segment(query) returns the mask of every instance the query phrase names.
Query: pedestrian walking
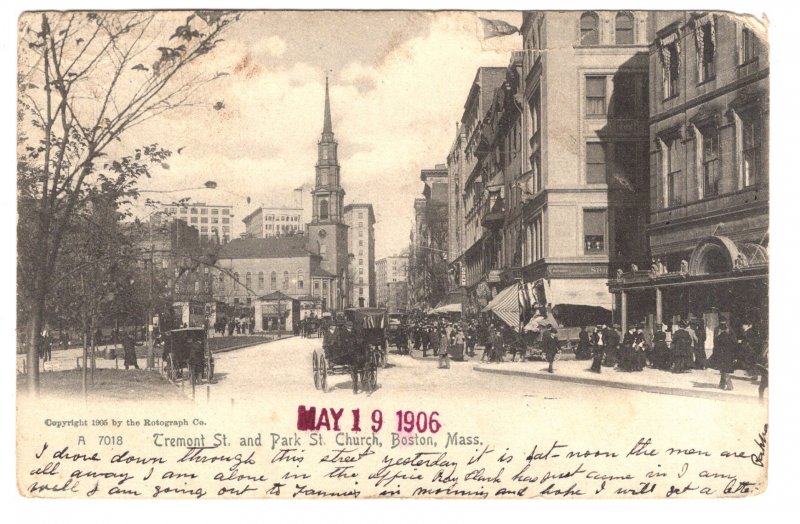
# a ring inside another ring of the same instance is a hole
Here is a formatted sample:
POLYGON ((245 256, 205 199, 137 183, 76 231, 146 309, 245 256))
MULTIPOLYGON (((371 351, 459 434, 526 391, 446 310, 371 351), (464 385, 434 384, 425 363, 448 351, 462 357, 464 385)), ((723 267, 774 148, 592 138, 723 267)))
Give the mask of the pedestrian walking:
POLYGON ((692 357, 692 339, 686 328, 688 324, 686 320, 679 320, 678 328, 673 334, 671 348, 673 363, 673 373, 682 373, 690 370, 692 357))
POLYGON ((671 360, 670 349, 666 341, 666 335, 664 331, 658 330, 654 335, 654 342, 652 362, 653 367, 660 370, 669 370, 672 364, 671 360))
POLYGON ((124 362, 125 369, 128 370, 130 366, 134 366, 136 370, 139 369, 135 348, 135 343, 134 336, 128 333, 123 340, 124 362))
POLYGON ((597 343, 597 340, 600 340, 599 330, 594 333, 596 341, 592 346, 592 365, 590 369, 593 372, 600 374, 601 372, 601 368, 604 355, 604 344, 597 343))
POLYGON ((449 357, 450 345, 450 339, 447 335, 446 331, 447 330, 443 329, 439 334, 439 344, 438 349, 439 365, 439 369, 449 369, 450 367, 449 357))
POLYGON ((693 326, 690 326, 691 330, 690 333, 693 339, 694 369, 701 370, 705 370, 708 365, 705 353, 705 335, 704 333, 705 329, 702 322, 695 322, 693 326))
POLYGON ((588 360, 592 358, 592 353, 590 348, 590 344, 589 335, 587 331, 585 326, 582 326, 578 335, 578 344, 576 349, 575 356, 576 360, 588 360))
POLYGON ((553 365, 555 357, 559 350, 559 343, 557 337, 557 330, 552 325, 548 324, 544 326, 542 337, 542 349, 548 363, 548 373, 554 373, 553 365))
POLYGON ((719 325, 719 330, 714 340, 714 360, 718 364, 720 373, 720 379, 719 388, 725 390, 733 390, 733 387, 730 375, 735 371, 735 357, 737 349, 737 342, 735 338, 728 328, 727 322, 723 319, 719 325))
POLYGON ((615 324, 610 328, 604 325, 603 327, 604 335, 604 339, 606 340, 605 359, 603 365, 607 367, 614 367, 617 365, 619 358, 618 354, 621 337, 618 331, 619 325, 615 324))
POLYGON ((459 358, 464 361, 465 343, 465 339, 464 334, 461 328, 457 328, 455 331, 455 335, 453 340, 454 348, 454 358, 459 358))

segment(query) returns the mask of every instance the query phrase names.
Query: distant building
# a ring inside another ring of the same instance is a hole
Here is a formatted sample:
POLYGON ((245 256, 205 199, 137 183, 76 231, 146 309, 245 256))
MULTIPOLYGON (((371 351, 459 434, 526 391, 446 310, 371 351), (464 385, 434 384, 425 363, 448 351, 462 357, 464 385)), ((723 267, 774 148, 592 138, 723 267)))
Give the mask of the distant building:
POLYGON ((637 268, 624 266, 608 286, 616 296, 616 312, 623 324, 643 320, 671 324, 678 318, 703 319, 708 335, 706 349, 712 344, 714 329, 724 317, 735 330, 744 323, 765 329, 768 317, 769 209, 769 47, 760 36, 764 30, 756 19, 719 13, 671 11, 650 13, 650 26, 654 36, 649 49, 650 95, 649 186, 649 219, 646 233, 653 259, 637 268), (629 318, 631 310, 642 316, 629 318))
POLYGON ((375 264, 376 270, 376 302, 378 307, 387 308, 390 313, 408 310, 408 256, 392 256, 377 260, 375 264))
POLYGON ((434 168, 421 170, 420 179, 424 183, 422 195, 414 200, 415 218, 410 257, 409 299, 413 305, 424 309, 433 306, 446 299, 447 287, 448 223, 448 170, 446 164, 437 164, 434 168))
POLYGON ((216 242, 220 244, 225 244, 231 240, 231 224, 234 217, 233 206, 209 204, 201 202, 194 202, 183 205, 163 205, 164 210, 172 216, 185 221, 188 225, 197 229, 199 234, 200 242, 216 242))
POLYGON ((376 307, 375 246, 374 226, 375 220, 372 204, 354 203, 344 207, 344 221, 348 227, 348 252, 351 256, 350 260, 349 291, 349 305, 363 307, 376 307))
POLYGON ((252 238, 263 238, 281 236, 287 236, 304 233, 303 218, 303 207, 296 198, 294 205, 278 206, 261 205, 243 219, 246 236, 252 238))
MULTIPOLYGON (((335 276, 321 267, 322 259, 317 250, 316 244, 310 244, 304 235, 284 237, 234 239, 220 249, 213 275, 213 294, 216 301, 225 303, 239 310, 249 310, 252 315, 256 300, 278 291, 293 299, 304 300, 310 295, 318 302, 316 308, 323 312, 330 311, 335 298, 335 276)), ((256 318, 256 326, 262 322, 256 318)))

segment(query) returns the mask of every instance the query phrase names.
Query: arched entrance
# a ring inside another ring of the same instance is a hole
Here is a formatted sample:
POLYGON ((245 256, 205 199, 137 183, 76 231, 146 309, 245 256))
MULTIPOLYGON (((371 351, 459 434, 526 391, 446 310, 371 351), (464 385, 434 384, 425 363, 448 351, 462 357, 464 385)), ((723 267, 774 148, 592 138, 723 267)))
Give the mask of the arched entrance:
POLYGON ((689 275, 696 276, 717 274, 732 271, 736 260, 739 255, 739 250, 736 244, 728 238, 723 236, 714 236, 703 239, 695 248, 690 258, 688 271, 689 275))

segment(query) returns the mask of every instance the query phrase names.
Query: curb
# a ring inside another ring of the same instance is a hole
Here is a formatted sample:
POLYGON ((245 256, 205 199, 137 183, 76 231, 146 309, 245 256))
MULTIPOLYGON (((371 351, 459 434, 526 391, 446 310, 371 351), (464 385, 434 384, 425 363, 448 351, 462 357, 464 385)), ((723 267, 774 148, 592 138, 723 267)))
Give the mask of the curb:
POLYGON ((513 370, 499 369, 490 369, 474 365, 473 370, 477 372, 513 376, 518 376, 548 380, 606 387, 612 388, 633 390, 650 393, 710 399, 714 400, 741 401, 745 400, 754 401, 759 401, 758 397, 733 393, 725 393, 713 391, 690 390, 665 386, 658 386, 639 384, 635 384, 579 377, 513 370))
POLYGON ((227 352, 250 347, 258 345, 281 341, 296 337, 298 335, 290 335, 292 336, 282 337, 283 338, 255 342, 234 346, 216 350, 212 350, 212 354, 224 353, 227 352))

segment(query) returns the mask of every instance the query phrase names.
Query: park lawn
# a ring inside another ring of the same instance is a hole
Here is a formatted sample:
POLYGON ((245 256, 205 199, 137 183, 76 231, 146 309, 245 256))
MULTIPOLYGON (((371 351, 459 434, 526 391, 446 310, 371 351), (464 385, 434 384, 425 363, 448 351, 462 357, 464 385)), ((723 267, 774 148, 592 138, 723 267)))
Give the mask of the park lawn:
MULTIPOLYGON (((88 396, 90 400, 94 399, 106 401, 168 401, 191 402, 186 396, 157 372, 144 370, 96 369, 93 386, 88 376, 88 396)), ((44 396, 81 397, 81 370, 77 369, 40 373, 40 394, 44 396)), ((26 385, 26 376, 22 374, 17 374, 17 393, 24 393, 26 385)))

